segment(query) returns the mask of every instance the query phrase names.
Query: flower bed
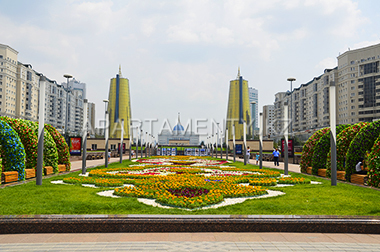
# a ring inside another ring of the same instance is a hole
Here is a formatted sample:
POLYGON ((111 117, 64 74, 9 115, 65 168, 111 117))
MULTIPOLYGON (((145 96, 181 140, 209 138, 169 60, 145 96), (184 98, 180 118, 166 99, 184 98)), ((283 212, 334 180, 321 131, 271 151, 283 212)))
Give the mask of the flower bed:
MULTIPOLYGON (((331 149, 330 144, 330 128, 328 128, 323 135, 319 138, 318 142, 314 145, 312 160, 311 164, 312 168, 312 172, 313 176, 318 174, 318 169, 324 169, 326 165, 327 157, 328 154, 331 149)), ((337 125, 336 128, 336 133, 337 135, 343 130, 349 126, 347 125, 337 125)))
POLYGON ((329 128, 324 128, 315 132, 306 142, 303 147, 301 159, 300 164, 301 172, 306 173, 307 167, 310 167, 311 165, 314 149, 314 147, 322 135, 323 136, 328 130, 329 132, 329 128))
POLYGON ((0 145, 3 147, 1 148, 2 163, 4 167, 4 171, 18 171, 18 180, 25 180, 25 156, 26 156, 23 144, 21 142, 17 133, 4 121, 0 120, 0 145))
POLYGON ((49 124, 45 124, 45 129, 49 132, 53 139, 56 145, 58 157, 58 164, 64 164, 66 167, 66 171, 70 171, 71 167, 70 158, 69 148, 64 138, 54 127, 49 124))
POLYGON ((346 177, 349 178, 355 171, 355 167, 358 162, 360 158, 366 158, 366 151, 370 152, 375 142, 379 136, 380 130, 380 121, 376 121, 371 123, 370 123, 364 127, 360 129, 360 130, 351 142, 348 149, 346 157, 347 158, 345 172, 346 170, 346 177))
POLYGON ((376 187, 380 187, 380 139, 380 135, 375 142, 372 148, 367 160, 368 168, 368 178, 369 176, 368 185, 376 187))
POLYGON ((279 178, 278 180, 278 184, 306 184, 310 183, 310 180, 304 179, 306 178, 292 177, 282 177, 284 178, 279 178))
MULTIPOLYGON (((348 148, 349 145, 356 135, 360 130, 362 128, 369 124, 368 122, 361 122, 356 124, 355 124, 343 130, 338 134, 336 139, 337 155, 336 159, 337 161, 337 170, 340 171, 344 171, 345 169, 345 163, 346 155, 348 148)), ((331 177, 331 150, 330 150, 327 157, 326 168, 326 177, 331 177)))

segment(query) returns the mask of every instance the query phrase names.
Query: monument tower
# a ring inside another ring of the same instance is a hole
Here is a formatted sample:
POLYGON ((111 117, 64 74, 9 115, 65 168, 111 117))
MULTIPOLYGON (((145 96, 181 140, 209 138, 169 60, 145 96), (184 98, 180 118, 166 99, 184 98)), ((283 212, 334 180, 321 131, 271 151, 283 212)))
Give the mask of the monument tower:
POLYGON ((110 82, 108 111, 110 123, 110 138, 121 138, 121 120, 124 119, 124 137, 129 138, 129 131, 131 119, 131 108, 130 95, 129 80, 122 77, 121 66, 119 66, 119 72, 116 76, 116 78, 112 78, 110 82))

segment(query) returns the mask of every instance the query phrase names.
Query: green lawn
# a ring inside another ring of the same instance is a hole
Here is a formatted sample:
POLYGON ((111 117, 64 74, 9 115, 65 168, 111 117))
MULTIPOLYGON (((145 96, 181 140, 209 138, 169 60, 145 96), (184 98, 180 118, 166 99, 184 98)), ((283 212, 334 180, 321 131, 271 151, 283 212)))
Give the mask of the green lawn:
MULTIPOLYGON (((373 189, 356 186, 344 183, 339 183, 334 188, 329 180, 311 177, 303 174, 292 174, 295 176, 312 178, 313 181, 321 181, 322 185, 299 185, 274 189, 285 192, 285 195, 273 198, 248 200, 243 203, 216 209, 191 211, 176 209, 164 209, 148 206, 138 202, 136 198, 110 198, 98 196, 96 192, 106 190, 102 188, 89 188, 76 185, 61 185, 51 184, 50 181, 72 176, 80 172, 72 174, 59 175, 44 179, 42 186, 37 186, 34 181, 14 186, 5 187, 0 190, 0 215, 45 214, 221 214, 250 215, 380 215, 380 191, 373 189)), ((115 163, 109 165, 109 167, 124 167, 131 163, 125 160, 123 164, 115 163)), ((238 162, 233 165, 242 168, 243 164, 238 162)), ((247 167, 258 168, 254 164, 247 167)))

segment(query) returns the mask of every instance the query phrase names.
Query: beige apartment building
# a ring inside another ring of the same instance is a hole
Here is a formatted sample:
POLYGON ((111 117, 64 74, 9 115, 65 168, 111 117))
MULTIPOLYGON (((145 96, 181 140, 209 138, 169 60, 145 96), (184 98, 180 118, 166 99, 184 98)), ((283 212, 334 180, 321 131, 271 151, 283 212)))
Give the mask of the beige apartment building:
POLYGON ((338 66, 333 69, 326 69, 324 73, 305 84, 300 85, 291 92, 280 92, 276 94, 274 104, 275 110, 274 134, 277 140, 283 136, 283 106, 284 102, 288 101, 289 117, 291 124, 289 133, 301 137, 301 139, 306 139, 318 129, 329 126, 330 115, 329 106, 329 88, 331 84, 336 84, 336 118, 337 124, 352 124, 363 121, 371 121, 380 119, 380 85, 379 78, 380 44, 354 50, 349 50, 338 56, 338 66))
POLYGON ((274 132, 273 124, 275 116, 274 115, 274 105, 267 105, 263 106, 263 133, 264 139, 270 139, 274 132))

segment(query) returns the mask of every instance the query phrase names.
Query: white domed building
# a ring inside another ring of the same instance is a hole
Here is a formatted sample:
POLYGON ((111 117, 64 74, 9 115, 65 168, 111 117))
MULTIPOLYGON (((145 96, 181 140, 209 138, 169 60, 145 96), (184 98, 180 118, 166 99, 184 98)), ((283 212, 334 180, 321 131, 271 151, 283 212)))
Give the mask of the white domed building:
POLYGON ((181 125, 180 121, 180 117, 178 114, 178 121, 176 125, 174 127, 172 131, 165 129, 159 134, 158 135, 158 144, 161 145, 198 145, 200 144, 199 137, 199 136, 192 132, 185 131, 184 127, 181 125))

